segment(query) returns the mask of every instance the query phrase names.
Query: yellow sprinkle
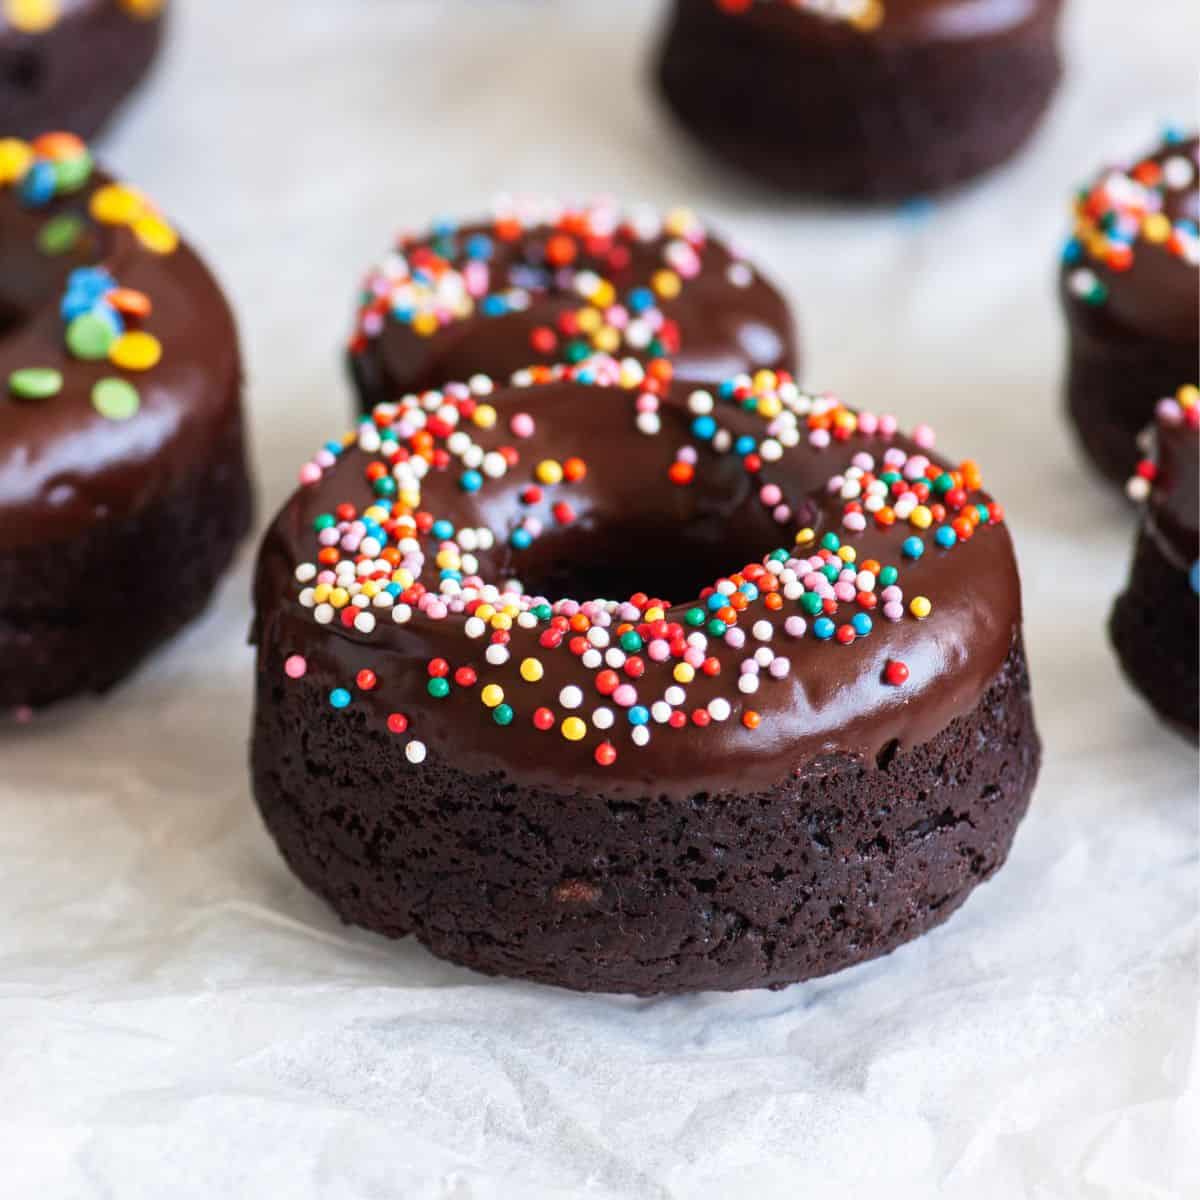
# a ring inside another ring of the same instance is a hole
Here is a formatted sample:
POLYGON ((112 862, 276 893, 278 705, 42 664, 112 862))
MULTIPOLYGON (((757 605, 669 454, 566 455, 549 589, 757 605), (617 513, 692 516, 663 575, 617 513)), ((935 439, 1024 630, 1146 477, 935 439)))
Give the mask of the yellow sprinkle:
POLYGON ((125 370, 138 371, 148 370, 156 366, 162 356, 162 346, 158 339, 153 335, 143 331, 131 331, 120 335, 109 347, 109 359, 115 365, 125 370))
POLYGON ((915 527, 921 529, 926 529, 930 527, 933 519, 931 511, 926 505, 919 505, 914 508, 909 517, 910 523, 915 527))
POLYGON ((616 301, 616 292, 611 282, 602 279, 589 297, 591 303, 601 309, 610 307, 616 301))
POLYGON ((757 414, 764 419, 772 419, 779 415, 782 410, 782 404, 775 394, 759 396, 757 403, 757 414))
POLYGON ((490 429, 496 424, 497 418, 497 414, 496 410, 493 406, 486 404, 482 404, 477 406, 472 415, 472 420, 478 427, 490 429))
POLYGON ((15 138, 2 138, 0 142, 0 186, 5 186, 16 182, 22 178, 34 160, 34 152, 26 142, 15 138))
POLYGON ((418 336, 427 338, 432 336, 439 330, 439 323, 436 315, 429 312, 424 312, 416 314, 412 321, 411 327, 418 336))
POLYGON ((364 510, 364 516, 368 517, 377 521, 381 521, 388 518, 389 514, 387 508, 381 505, 376 504, 371 506, 364 510))
POLYGON ((754 390, 760 392, 771 391, 775 389, 778 383, 777 375, 772 371, 768 369, 762 369, 755 373, 752 382, 754 390))
POLYGON ((815 531, 810 527, 806 527, 798 530, 795 536, 795 545, 811 543, 815 537, 815 531))
POLYGON ((644 371, 640 364, 634 359, 627 359, 622 361, 620 368, 620 385, 624 388, 628 389, 638 386, 644 379, 644 371))
POLYGON ((325 583, 320 583, 313 589, 313 598, 316 604, 325 603, 329 598, 332 589, 330 584, 325 583))
POLYGON ((1195 407, 1200 401, 1200 388, 1195 385, 1184 385, 1177 391, 1177 399, 1181 406, 1185 408, 1195 407))
POLYGON ((593 348, 599 352, 609 354, 615 353, 621 346, 621 336, 618 330, 610 326, 605 326, 593 338, 593 348))
POLYGON ((399 498, 402 504, 414 509, 419 506, 421 501, 421 492, 418 486, 400 488, 399 498))
POLYGON ((1161 213, 1155 213, 1147 216, 1144 220, 1142 226, 1142 234, 1149 241, 1153 243, 1164 243, 1170 238, 1172 230, 1171 223, 1168 217, 1161 213))
POLYGON ((673 677, 675 681, 681 684, 686 684, 692 682, 695 676, 694 668, 689 664, 685 662, 680 662, 675 667, 673 673, 673 677))
POLYGON ((603 315, 594 307, 580 309, 576 315, 579 330, 583 333, 590 335, 595 333, 604 325, 603 315))
POLYGON ((380 589, 379 585, 376 581, 368 580, 362 584, 362 593, 369 598, 372 599, 379 593, 380 589))
POLYGON ((572 741, 579 741, 587 734, 587 725, 581 718, 574 716, 569 716, 562 722, 561 731, 565 739, 572 741))
POLYGON ((492 618, 490 624, 493 629, 500 630, 508 630, 512 628, 513 621, 511 615, 501 612, 495 614, 492 618))
POLYGON ((682 282, 680 278, 674 271, 664 269, 656 272, 653 276, 651 282, 654 292, 663 299, 670 300, 678 297, 682 289, 682 282))
POLYGON ((661 606, 654 606, 646 610, 644 617, 644 621, 651 622, 661 620, 665 618, 665 612, 661 606))
POLYGON ((927 617, 933 609, 931 603, 925 596, 916 596, 910 603, 909 607, 912 614, 919 619, 923 619, 927 617))
POLYGON ((435 559, 436 565, 441 569, 458 569, 460 562, 460 558, 457 552, 451 548, 439 551, 435 559))
POLYGON ((329 597, 329 602, 336 608, 343 608, 349 603, 350 597, 349 593, 346 589, 339 587, 334 587, 331 591, 329 597))
POLYGON ((474 615, 486 622, 497 612, 494 607, 486 603, 482 603, 477 608, 474 615))
POLYGON ((413 586, 414 578, 411 572, 407 569, 403 568, 399 568, 393 573, 391 581, 397 583, 404 589, 413 586))
POLYGON ((136 19, 149 20, 159 15, 165 5, 165 0, 120 0, 120 5, 125 12, 136 19))
POLYGON ((541 680, 544 674, 544 669, 542 663, 536 658, 528 657, 523 660, 520 665, 520 674, 525 681, 532 683, 541 680))
POLYGON ((135 189, 119 184, 109 184, 98 189, 92 196, 89 207, 90 214, 96 220, 104 224, 125 225, 131 224, 145 213, 147 204, 144 196, 135 189))
POLYGON ((882 22, 885 14, 883 3, 879 0, 864 0, 859 10, 850 17, 849 22, 854 28, 862 32, 871 32, 878 28, 882 22))
POLYGON ((179 240, 177 232, 159 216, 148 214, 138 218, 133 224, 133 231, 140 242, 155 254, 168 255, 174 252, 178 246, 179 240))
POLYGON ((664 228, 666 232, 675 237, 684 236, 698 224, 697 219, 693 211, 685 207, 677 207, 667 214, 664 221, 664 228))
POLYGON ((43 33, 51 29, 57 22, 61 14, 61 6, 59 0, 4 0, 3 12, 9 23, 19 32, 32 34, 43 33))
POLYGON ((841 546, 837 552, 838 556, 846 563, 853 563, 856 561, 857 553, 856 549, 851 546, 841 546))
POLYGON ((490 708, 495 708, 503 702, 504 698, 504 689, 495 683, 486 685, 481 689, 480 698, 483 704, 490 708))
POLYGON ((561 465, 555 460, 547 459, 539 463, 535 469, 535 476, 541 484, 552 485, 560 483, 563 477, 563 471, 561 465))

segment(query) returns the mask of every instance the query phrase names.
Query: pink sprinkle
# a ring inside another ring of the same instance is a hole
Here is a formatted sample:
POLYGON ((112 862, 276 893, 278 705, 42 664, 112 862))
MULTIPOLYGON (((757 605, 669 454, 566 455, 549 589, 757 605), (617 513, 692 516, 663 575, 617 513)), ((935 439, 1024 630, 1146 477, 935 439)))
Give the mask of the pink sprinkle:
POLYGON ((773 519, 779 524, 787 524, 791 518, 792 514, 790 507, 786 505, 782 504, 774 509, 772 513, 773 519))
POLYGON ((867 436, 870 436, 876 433, 879 427, 879 419, 872 413, 864 412, 859 414, 858 423, 858 428, 861 433, 867 436))
POLYGON ((843 518, 843 523, 844 527, 853 532, 861 532, 865 530, 866 526, 866 518, 862 513, 856 512, 849 512, 843 518))
POLYGON ((836 599, 841 602, 852 602, 855 598, 856 592, 852 583, 840 582, 834 586, 834 594, 836 599))
POLYGON ((305 657, 298 655, 291 655, 285 662, 284 666, 285 672, 289 678, 296 680, 301 678, 307 673, 307 663, 305 657))
POLYGON ((772 507, 778 504, 782 498, 782 491, 776 484, 767 484, 760 489, 759 498, 762 504, 767 507, 772 507))
POLYGON ((890 621, 897 622, 903 618, 903 606, 897 602, 894 601, 885 603, 882 610, 884 617, 890 621))
POLYGON ((309 462, 302 467, 299 473, 299 482, 303 485, 313 484, 319 481, 322 477, 322 472, 320 467, 314 462, 309 462))
POLYGON ((659 403, 658 398, 651 394, 647 393, 643 393, 638 396, 635 404, 635 408, 638 413, 648 413, 657 412, 659 408, 659 403))
POLYGON ((894 584, 885 587, 881 594, 881 599, 886 603, 895 602, 900 603, 903 598, 903 594, 900 588, 894 584))
POLYGON ((632 684, 624 683, 618 686, 612 694, 612 698, 614 703, 621 707, 626 708, 632 707, 637 701, 637 690, 632 684))
POLYGON ((532 436, 535 430, 535 423, 533 418, 530 414, 522 412, 513 415, 510 421, 510 429, 514 436, 521 438, 527 438, 532 436))
POLYGON ((682 659, 694 668, 698 669, 702 666, 705 657, 704 652, 700 647, 692 645, 686 649, 682 659))
POLYGON ((670 652, 669 643, 663 639, 655 639, 648 644, 647 652, 652 661, 659 662, 666 661, 670 656, 670 652))
POLYGON ((819 429, 814 429, 809 436, 809 442, 814 448, 823 449, 828 447, 831 442, 831 436, 827 430, 819 429))
POLYGON ((735 649, 739 649, 743 647, 745 643, 745 634, 743 630, 737 627, 732 627, 726 630, 723 639, 727 645, 735 649))
POLYGON ((897 419, 894 416, 885 414, 879 418, 878 425, 879 434, 885 437, 890 437, 894 435, 898 427, 897 419))
POLYGON ((933 428, 926 424, 919 424, 913 432, 913 438, 916 443, 923 448, 928 449, 933 448, 936 438, 933 428))
POLYGON ((694 465, 698 460, 698 453, 696 448, 692 446, 685 446, 680 448, 676 456, 677 461, 680 461, 694 465))
POLYGON ((785 622, 784 627, 785 631, 789 636, 797 638, 803 636, 806 631, 806 623, 804 619, 798 616, 790 616, 785 622))
POLYGON ((782 679, 790 672, 790 660, 781 656, 777 656, 772 661, 768 669, 771 676, 776 679, 782 679))

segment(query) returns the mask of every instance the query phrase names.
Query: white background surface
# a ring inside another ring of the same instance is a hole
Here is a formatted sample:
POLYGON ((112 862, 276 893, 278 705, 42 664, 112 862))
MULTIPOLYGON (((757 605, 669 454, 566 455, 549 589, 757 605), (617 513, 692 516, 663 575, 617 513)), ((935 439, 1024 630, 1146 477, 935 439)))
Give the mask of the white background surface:
POLYGON ((1195 751, 1162 730, 1120 678, 1101 627, 1129 560, 1131 518, 1083 469, 1058 416, 1063 341, 1052 286, 1069 189, 1103 159, 1148 148, 1164 119, 1191 120, 1200 16, 1192 0, 1073 0, 1069 83, 1036 145, 1011 169, 922 216, 791 208, 726 181, 674 140, 640 81, 658 8, 648 0, 338 0, 194 0, 180 5, 167 60, 103 147, 106 160, 174 213, 227 281, 242 321, 264 518, 289 492, 298 463, 349 419, 340 352, 359 275, 396 229, 445 213, 476 214, 501 190, 618 194, 663 204, 687 200, 758 252, 801 313, 811 384, 937 427, 941 445, 978 458, 1011 519, 1023 565, 1032 669, 1047 762, 1009 866, 943 929, 877 963, 779 993, 655 1001, 584 997, 478 978, 420 950, 345 931, 288 876, 253 812, 244 768, 252 658, 247 648, 249 551, 212 612, 137 677, 104 701, 74 704, 0 740, 0 1194, 17 1198, 541 1198, 792 1197, 1155 1198, 1200 1196, 1200 1167, 1181 1136, 1200 1116, 1181 1101, 1193 1066, 1197 994, 1197 820, 1195 751))

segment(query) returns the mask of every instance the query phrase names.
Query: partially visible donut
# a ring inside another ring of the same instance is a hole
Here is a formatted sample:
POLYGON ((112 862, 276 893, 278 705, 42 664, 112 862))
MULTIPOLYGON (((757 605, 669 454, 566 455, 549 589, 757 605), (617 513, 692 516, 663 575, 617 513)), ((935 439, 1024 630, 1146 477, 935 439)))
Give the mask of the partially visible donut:
POLYGON ((390 255, 370 272, 363 284, 349 359, 363 408, 482 373, 500 380, 531 364, 573 363, 597 352, 649 360, 669 357, 679 379, 708 383, 758 369, 797 370, 792 317, 784 299, 745 257, 706 229, 693 213, 680 209, 663 216, 648 208, 624 213, 610 204, 594 203, 583 207, 504 206, 491 221, 462 226, 445 221, 421 236, 401 236, 390 255))
POLYGON ((1196 378, 1200 346, 1200 139, 1170 132, 1154 151, 1130 164, 1107 168, 1075 195, 1075 225, 1064 249, 1059 286, 1071 340, 1065 404, 1082 446, 1095 467, 1113 483, 1124 484, 1137 465, 1137 436, 1152 419, 1156 397, 1173 395, 1181 382, 1196 378))
POLYGON ((1003 862, 1037 775, 1039 755, 1022 644, 1019 580, 1001 508, 982 492, 975 464, 945 465, 926 427, 904 438, 891 418, 854 412, 768 371, 709 390, 669 383, 669 371, 602 362, 519 374, 514 388, 479 380, 377 407, 356 433, 327 444, 301 472, 302 485, 267 532, 255 585, 258 678, 252 752, 255 798, 289 865, 346 920, 394 937, 412 933, 438 954, 478 969, 582 989, 645 993, 783 985, 884 953, 941 921, 1003 862))
POLYGON ((83 137, 92 137, 150 67, 162 39, 165 0, 0 0, 0 129, 28 138, 56 129, 68 129, 83 137))
POLYGON ((1013 157, 1038 126, 1062 74, 1056 35, 1062 0, 675 0, 658 67, 659 88, 676 119, 704 148, 758 181, 790 191, 852 200, 893 201, 950 188, 1013 157))
POLYGON ((1131 497, 1145 505, 1127 587, 1115 603, 1109 632, 1126 676, 1165 721, 1194 740, 1200 733, 1200 388, 1188 384, 1157 404, 1146 458, 1141 461, 1128 486, 1131 497))
POLYGON ((249 523, 250 501, 242 437, 239 352, 234 322, 221 290, 198 257, 144 195, 97 170, 85 145, 71 134, 50 134, 32 142, 0 139, 0 581, 0 708, 40 706, 75 693, 106 688, 126 674, 145 653, 202 609, 249 523))

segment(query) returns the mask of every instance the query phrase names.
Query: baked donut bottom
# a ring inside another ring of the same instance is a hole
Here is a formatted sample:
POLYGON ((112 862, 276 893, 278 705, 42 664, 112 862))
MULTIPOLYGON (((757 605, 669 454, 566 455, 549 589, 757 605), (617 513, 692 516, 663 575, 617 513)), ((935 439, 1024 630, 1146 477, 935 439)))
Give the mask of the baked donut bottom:
POLYGON ((169 489, 132 514, 96 522, 74 538, 3 552, 0 562, 0 709, 40 707, 76 694, 105 691, 129 674, 150 652, 201 613, 251 524, 252 502, 237 395, 238 384, 230 401, 230 420, 207 460, 184 475, 169 489))
POLYGON ((261 814, 292 870, 345 921, 393 938, 413 935, 436 955, 482 972, 586 991, 655 994, 783 986, 881 956, 944 921, 1005 859, 1029 799, 1041 762, 1023 646, 1017 633, 1007 658, 976 706, 926 742, 905 749, 891 743, 872 761, 837 752, 807 762, 769 791, 696 793, 681 801, 649 790, 639 798, 614 799, 597 792, 553 793, 500 772, 474 776, 432 753, 418 768, 407 763, 401 740, 368 724, 365 714, 333 711, 317 680, 286 680, 282 646, 261 643, 251 757, 254 791, 261 814))
POLYGON ((115 5, 92 5, 64 17, 53 29, 33 37, 8 32, 0 42, 0 124, 7 135, 32 138, 51 130, 64 129, 86 139, 95 135, 151 66, 161 43, 166 18, 134 19, 115 5))
MULTIPOLYGON (((872 203, 895 202, 949 189, 999 166, 1020 150, 1039 124, 1061 77, 1054 6, 1021 29, 963 39, 895 43, 838 29, 815 36, 779 36, 776 31, 754 29, 748 21, 712 13, 708 4, 680 5, 661 52, 658 79, 660 92, 677 121, 703 148, 767 186, 793 193, 872 203)), ((817 18, 795 20, 820 28, 817 18)))
POLYGON ((1166 722, 1192 741, 1200 735, 1200 600, 1189 584, 1188 574, 1165 554, 1152 530, 1143 526, 1136 541, 1129 586, 1116 600, 1109 624, 1110 637, 1127 679, 1166 722))
POLYGON ((1200 342, 1182 343, 1142 335, 1123 329, 1110 318, 1068 295, 1064 300, 1068 319, 1070 343, 1065 395, 1068 418, 1089 461, 1109 481, 1123 488, 1140 459, 1139 436, 1151 420, 1159 397, 1173 394, 1181 382, 1195 377, 1200 356, 1200 342))

